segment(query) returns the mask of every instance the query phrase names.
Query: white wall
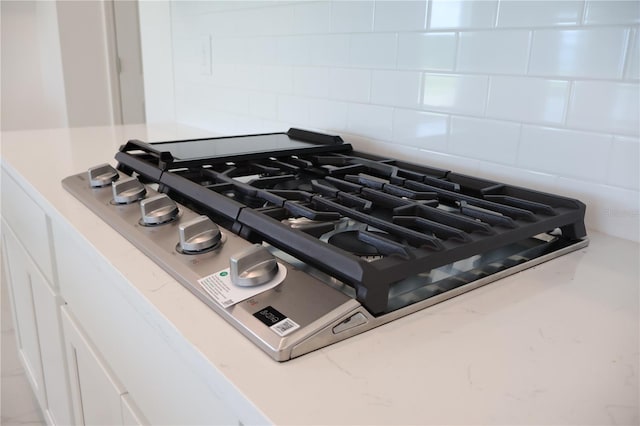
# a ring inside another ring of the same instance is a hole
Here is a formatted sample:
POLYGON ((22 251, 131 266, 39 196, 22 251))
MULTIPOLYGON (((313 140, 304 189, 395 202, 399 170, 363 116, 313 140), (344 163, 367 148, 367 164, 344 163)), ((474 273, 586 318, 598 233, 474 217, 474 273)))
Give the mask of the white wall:
POLYGON ((0 5, 1 27, 0 43, 1 59, 1 104, 0 123, 3 131, 22 129, 29 129, 63 127, 67 125, 66 105, 59 44, 56 6, 54 2, 18 1, 1 1, 0 5))
POLYGON ((176 117, 179 121, 225 133, 237 133, 282 130, 292 125, 337 132, 363 149, 575 197, 588 204, 587 226, 625 238, 639 240, 639 97, 640 3, 628 1, 425 1, 177 2, 171 2, 176 117))

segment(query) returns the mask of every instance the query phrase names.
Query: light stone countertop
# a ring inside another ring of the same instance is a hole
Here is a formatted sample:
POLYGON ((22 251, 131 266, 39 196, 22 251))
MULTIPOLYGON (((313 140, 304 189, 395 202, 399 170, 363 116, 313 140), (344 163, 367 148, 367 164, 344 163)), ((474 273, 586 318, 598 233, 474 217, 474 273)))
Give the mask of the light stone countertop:
POLYGON ((639 244, 590 231, 590 246, 315 352, 282 364, 273 361, 63 189, 60 180, 105 161, 115 165, 113 158, 119 146, 131 138, 152 141, 212 136, 208 133, 179 125, 134 126, 64 129, 2 133, 2 166, 54 220, 65 221, 81 235, 130 282, 137 309, 164 331, 175 347, 205 380, 226 380, 245 400, 229 402, 236 410, 244 410, 249 403, 259 416, 278 424, 639 424, 638 404, 639 330, 639 244))

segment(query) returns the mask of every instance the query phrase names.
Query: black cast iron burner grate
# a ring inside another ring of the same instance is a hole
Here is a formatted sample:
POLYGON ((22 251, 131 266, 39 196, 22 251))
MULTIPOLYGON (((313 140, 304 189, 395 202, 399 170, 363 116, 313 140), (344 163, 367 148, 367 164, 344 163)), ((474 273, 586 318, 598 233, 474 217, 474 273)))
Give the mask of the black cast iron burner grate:
MULTIPOLYGON (((160 190, 251 241, 265 242, 353 287, 357 299, 375 315, 391 310, 390 296, 414 277, 475 256, 487 254, 510 245, 520 244, 525 255, 537 256, 542 249, 528 243, 534 236, 560 229, 560 235, 551 245, 567 245, 586 236, 584 225, 585 205, 576 200, 437 169, 351 151, 340 145, 332 152, 325 147, 318 152, 300 154, 275 152, 227 161, 202 159, 176 162, 171 156, 146 149, 140 154, 140 144, 127 144, 117 156, 121 170, 133 172, 160 184, 160 190), (321 238, 333 229, 340 219, 361 225, 353 234, 357 240, 374 249, 379 256, 364 259, 321 238), (287 220, 308 219, 308 225, 297 227, 287 226, 287 220)), ((438 291, 462 284, 458 277, 453 283, 441 283, 438 291)), ((505 268, 516 260, 507 260, 499 264, 505 268)))

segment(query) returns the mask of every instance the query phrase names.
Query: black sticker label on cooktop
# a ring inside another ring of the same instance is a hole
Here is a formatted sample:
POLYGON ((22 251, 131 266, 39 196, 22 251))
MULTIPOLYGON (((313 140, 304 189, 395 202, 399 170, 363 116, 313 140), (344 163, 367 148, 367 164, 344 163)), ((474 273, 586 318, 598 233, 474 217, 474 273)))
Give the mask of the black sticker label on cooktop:
POLYGON ((300 325, 284 315, 271 306, 268 306, 253 314, 257 318, 274 332, 280 336, 284 336, 300 328, 300 325))
POLYGON ((253 314, 257 318, 266 325, 270 327, 287 318, 286 316, 281 313, 271 306, 268 306, 253 314))

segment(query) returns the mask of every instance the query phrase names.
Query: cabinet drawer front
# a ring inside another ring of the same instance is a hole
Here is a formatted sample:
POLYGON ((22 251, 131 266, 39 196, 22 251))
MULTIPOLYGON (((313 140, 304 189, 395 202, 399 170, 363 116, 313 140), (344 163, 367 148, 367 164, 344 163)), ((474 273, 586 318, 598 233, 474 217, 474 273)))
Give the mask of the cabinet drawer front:
POLYGON ((54 283, 49 234, 48 218, 39 205, 28 196, 15 180, 2 170, 2 216, 18 238, 49 282, 54 283))

